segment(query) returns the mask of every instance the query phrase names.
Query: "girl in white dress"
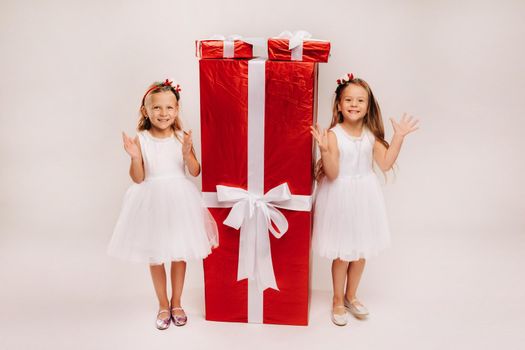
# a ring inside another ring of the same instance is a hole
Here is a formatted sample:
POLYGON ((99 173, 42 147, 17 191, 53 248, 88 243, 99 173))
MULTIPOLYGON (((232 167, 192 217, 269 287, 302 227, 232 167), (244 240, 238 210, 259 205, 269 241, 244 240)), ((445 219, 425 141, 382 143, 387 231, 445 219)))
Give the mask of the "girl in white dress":
POLYGON ((148 263, 159 304, 156 322, 157 329, 167 329, 172 322, 179 327, 187 322, 187 317, 181 306, 181 300, 187 260, 204 258, 211 252, 211 248, 217 245, 217 227, 209 211, 204 207, 200 193, 196 187, 185 175, 185 167, 192 176, 197 176, 200 172, 200 165, 195 156, 192 144, 191 132, 183 132, 179 116, 180 87, 167 80, 164 82, 152 84, 142 99, 138 128, 139 134, 133 139, 123 133, 124 148, 131 158, 130 176, 134 183, 126 192, 121 211, 108 250, 110 255, 132 261, 148 263), (171 300, 167 296, 165 262, 171 262, 171 300))
POLYGON ((336 325, 345 325, 347 321, 347 310, 358 318, 365 318, 368 314, 368 309, 355 297, 366 259, 388 246, 390 237, 383 196, 378 179, 373 170, 373 161, 385 172, 391 169, 398 155, 405 136, 417 128, 418 121, 404 115, 399 122, 391 119, 394 135, 390 144, 384 140, 384 129, 379 106, 368 84, 363 80, 349 74, 344 78, 338 80, 333 107, 333 116, 329 131, 312 127, 312 133, 317 142, 321 152, 321 157, 316 170, 316 176, 319 181, 314 210, 313 241, 314 250, 319 254, 332 260, 333 297, 332 320, 336 325))

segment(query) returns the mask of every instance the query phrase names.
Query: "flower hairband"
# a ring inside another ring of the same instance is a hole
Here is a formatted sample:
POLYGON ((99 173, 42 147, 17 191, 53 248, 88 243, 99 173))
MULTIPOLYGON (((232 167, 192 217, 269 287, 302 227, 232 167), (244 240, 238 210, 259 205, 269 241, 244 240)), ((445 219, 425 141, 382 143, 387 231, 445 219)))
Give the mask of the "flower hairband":
POLYGON ((170 79, 165 79, 165 81, 163 82, 158 82, 153 85, 150 89, 148 89, 144 95, 143 100, 144 101, 147 95, 152 91, 159 88, 164 87, 170 87, 174 89, 177 93, 180 93, 181 92, 181 88, 179 84, 174 84, 173 81, 168 80, 170 79))
POLYGON ((181 90, 181 88, 179 84, 174 84, 173 80, 165 79, 165 81, 156 83, 150 90, 150 91, 156 89, 154 88, 166 87, 170 87, 174 89, 175 91, 180 92, 181 90))
POLYGON ((166 80, 158 85, 159 87, 162 86, 167 86, 172 87, 175 91, 180 92, 181 90, 181 88, 179 84, 173 84, 173 81, 171 81, 168 79, 166 79, 166 80))
POLYGON ((345 84, 354 79, 354 75, 351 73, 347 73, 346 75, 336 81, 338 85, 340 85, 345 84))

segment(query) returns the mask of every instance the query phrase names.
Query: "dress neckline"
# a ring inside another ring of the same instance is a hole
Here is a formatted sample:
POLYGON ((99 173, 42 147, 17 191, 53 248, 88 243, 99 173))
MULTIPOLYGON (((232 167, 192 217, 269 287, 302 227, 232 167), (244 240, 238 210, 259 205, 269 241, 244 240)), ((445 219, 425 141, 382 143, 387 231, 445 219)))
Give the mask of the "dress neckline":
POLYGON ((174 139, 175 138, 175 134, 174 133, 167 137, 163 138, 159 138, 152 135, 149 131, 150 130, 145 130, 145 134, 151 139, 154 141, 159 142, 167 142, 174 139))
POLYGON ((366 132, 365 128, 367 127, 363 126, 360 136, 355 136, 351 135, 342 127, 340 123, 336 126, 339 127, 345 136, 351 140, 358 141, 358 140, 362 140, 366 132))

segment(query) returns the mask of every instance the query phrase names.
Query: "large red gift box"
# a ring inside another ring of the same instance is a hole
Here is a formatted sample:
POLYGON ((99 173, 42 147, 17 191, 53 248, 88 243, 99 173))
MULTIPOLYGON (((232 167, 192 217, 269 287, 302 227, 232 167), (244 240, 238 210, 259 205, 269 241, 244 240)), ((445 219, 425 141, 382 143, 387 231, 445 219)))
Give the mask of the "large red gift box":
POLYGON ((206 319, 216 321, 265 323, 275 324, 308 325, 310 247, 312 215, 310 209, 313 184, 313 142, 309 127, 316 122, 317 106, 317 64, 309 62, 279 62, 260 59, 201 59, 200 66, 201 130, 202 136, 202 183, 203 195, 219 227, 219 246, 204 261, 206 319), (230 193, 229 201, 217 203, 223 196, 221 190, 230 193), (275 198, 284 195, 286 200, 275 198), (237 219, 237 225, 231 223, 237 219))

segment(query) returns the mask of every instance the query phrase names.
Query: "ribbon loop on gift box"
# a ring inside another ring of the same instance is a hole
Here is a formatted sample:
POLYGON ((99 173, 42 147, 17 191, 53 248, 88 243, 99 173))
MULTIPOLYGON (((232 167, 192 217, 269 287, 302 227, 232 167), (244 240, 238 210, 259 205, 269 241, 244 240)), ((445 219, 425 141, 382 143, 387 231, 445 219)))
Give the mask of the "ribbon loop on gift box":
POLYGON ((219 202, 230 202, 234 203, 228 216, 225 220, 223 224, 239 230, 245 220, 252 219, 255 211, 258 210, 263 214, 267 226, 266 233, 268 230, 277 238, 281 237, 288 231, 288 222, 282 212, 275 208, 275 204, 291 200, 292 196, 286 182, 269 191, 262 197, 253 194, 243 189, 220 185, 217 186, 217 198, 219 202))
POLYGON ((223 223, 233 228, 241 230, 238 270, 238 281, 246 278, 256 282, 260 291, 270 288, 278 290, 271 259, 269 232, 277 238, 281 238, 288 231, 288 222, 280 210, 276 209, 274 204, 291 200, 292 196, 286 182, 267 192, 264 196, 259 196, 243 189, 221 185, 217 185, 217 198, 219 202, 225 202, 234 203, 228 216, 223 223))
POLYGON ((284 38, 289 40, 289 50, 291 50, 291 59, 298 61, 302 60, 303 52, 303 43, 305 39, 309 39, 313 36, 309 32, 301 30, 293 32, 287 31, 281 32, 278 36, 278 38, 284 38))
POLYGON ((282 207, 292 210, 308 211, 311 207, 311 196, 297 196, 291 194, 287 183, 284 183, 270 190, 265 195, 260 196, 240 188, 221 185, 217 185, 217 193, 204 193, 204 199, 207 207, 232 207, 231 211, 223 223, 235 229, 240 229, 239 254, 237 280, 247 279, 256 282, 257 287, 261 293, 268 288, 278 290, 271 257, 270 241, 268 231, 276 238, 281 238, 288 230, 288 221, 282 212, 277 208, 282 207))

